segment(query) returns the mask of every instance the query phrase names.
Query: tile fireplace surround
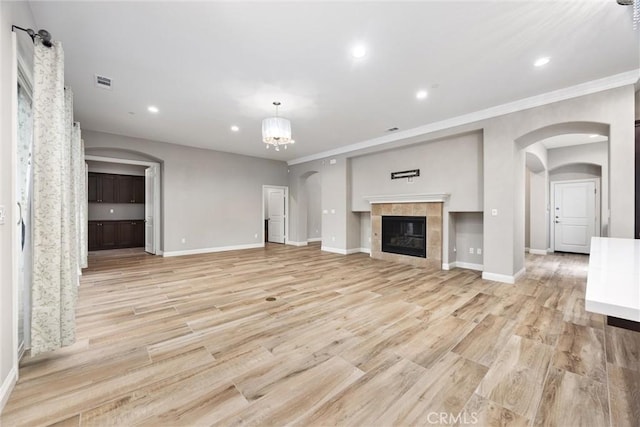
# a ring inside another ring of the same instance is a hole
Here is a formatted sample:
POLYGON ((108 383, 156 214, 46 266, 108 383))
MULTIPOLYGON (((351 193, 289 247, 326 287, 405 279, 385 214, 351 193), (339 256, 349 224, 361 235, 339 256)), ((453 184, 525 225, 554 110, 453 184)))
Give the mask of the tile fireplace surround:
POLYGON ((442 263, 442 222, 443 202, 424 202, 422 203, 374 203, 371 207, 371 234, 372 238, 371 245, 371 256, 372 258, 409 264, 414 266, 429 267, 441 269, 442 263), (400 216, 427 216, 427 258, 423 258, 397 254, 382 252, 381 244, 382 236, 382 216, 389 216, 387 215, 400 216))

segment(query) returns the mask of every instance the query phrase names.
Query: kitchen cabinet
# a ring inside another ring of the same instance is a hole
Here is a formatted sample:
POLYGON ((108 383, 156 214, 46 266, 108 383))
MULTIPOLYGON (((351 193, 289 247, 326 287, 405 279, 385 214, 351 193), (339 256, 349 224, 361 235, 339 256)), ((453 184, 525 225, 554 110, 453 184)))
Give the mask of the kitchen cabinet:
POLYGON ((90 172, 88 175, 88 201, 96 203, 139 203, 143 204, 145 199, 145 178, 141 176, 121 175, 90 172))
POLYGON ((89 251, 111 249, 144 247, 144 220, 120 220, 118 221, 88 221, 88 247, 89 251))

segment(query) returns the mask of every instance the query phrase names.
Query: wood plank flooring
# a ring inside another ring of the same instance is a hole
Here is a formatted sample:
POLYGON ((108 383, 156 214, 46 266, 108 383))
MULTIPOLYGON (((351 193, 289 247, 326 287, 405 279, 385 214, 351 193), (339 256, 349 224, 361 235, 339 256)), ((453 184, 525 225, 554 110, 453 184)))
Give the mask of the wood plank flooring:
POLYGON ((640 334, 605 325, 602 316, 584 312, 587 257, 578 255, 527 256, 527 273, 515 286, 482 280, 479 273, 467 270, 435 271, 371 259, 363 254, 344 256, 320 252, 318 244, 302 248, 273 245, 263 249, 169 258, 154 257, 132 250, 91 253, 89 269, 83 274, 77 311, 78 337, 76 345, 22 361, 18 383, 0 419, 2 426, 34 425, 138 425, 159 426, 198 425, 391 426, 418 425, 599 426, 637 426, 640 418, 640 334))

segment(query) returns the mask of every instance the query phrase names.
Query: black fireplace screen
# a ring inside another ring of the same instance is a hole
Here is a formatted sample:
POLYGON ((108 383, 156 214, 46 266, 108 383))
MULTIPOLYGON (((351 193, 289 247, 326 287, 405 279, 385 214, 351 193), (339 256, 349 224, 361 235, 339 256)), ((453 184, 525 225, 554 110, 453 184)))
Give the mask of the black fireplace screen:
POLYGON ((412 256, 426 258, 426 217, 394 216, 382 216, 382 251, 387 252, 412 256))

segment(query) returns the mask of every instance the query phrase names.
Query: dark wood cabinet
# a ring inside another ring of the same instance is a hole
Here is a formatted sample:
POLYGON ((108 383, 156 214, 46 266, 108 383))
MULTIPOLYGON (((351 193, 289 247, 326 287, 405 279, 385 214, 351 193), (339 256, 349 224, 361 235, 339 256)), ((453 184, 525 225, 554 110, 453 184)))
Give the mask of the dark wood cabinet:
POLYGON ((99 250, 123 248, 144 247, 144 220, 123 220, 119 221, 88 221, 88 250, 99 250))
POLYGON ((145 177, 141 176, 134 176, 132 182, 133 180, 133 203, 145 203, 145 177))
POLYGON ((88 201, 98 203, 144 203, 145 197, 145 178, 142 176, 120 175, 90 172, 88 175, 88 201))

